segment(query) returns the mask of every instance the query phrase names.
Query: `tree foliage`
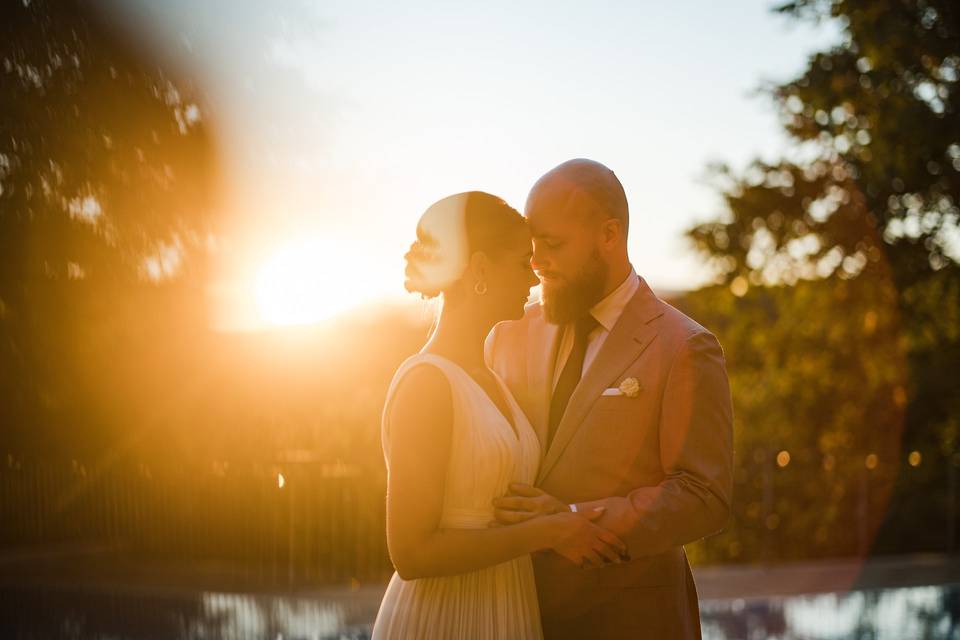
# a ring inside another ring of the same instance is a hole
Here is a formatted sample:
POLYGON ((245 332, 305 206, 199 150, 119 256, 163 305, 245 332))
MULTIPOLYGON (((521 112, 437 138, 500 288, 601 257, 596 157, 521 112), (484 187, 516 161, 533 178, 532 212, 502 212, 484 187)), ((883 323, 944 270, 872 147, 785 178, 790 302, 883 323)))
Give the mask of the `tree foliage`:
POLYGON ((686 304, 697 307, 705 325, 715 325, 731 360, 738 428, 738 466, 742 484, 736 529, 746 537, 736 542, 747 557, 844 554, 863 549, 852 541, 859 527, 879 527, 876 486, 891 486, 878 535, 870 538, 870 549, 886 552, 954 549, 957 518, 955 467, 960 430, 960 198, 960 5, 949 0, 795 0, 777 9, 793 19, 838 22, 843 36, 833 48, 814 54, 799 77, 768 90, 793 145, 784 158, 775 162, 754 161, 741 172, 720 164, 713 174, 725 205, 720 216, 689 231, 690 238, 716 269, 720 287, 692 294, 686 304), (783 482, 775 492, 782 505, 760 509, 770 488, 759 479, 774 469, 783 482), (772 442, 793 454, 788 467, 773 466, 772 442), (862 483, 867 450, 877 451, 879 462, 862 483), (776 514, 776 532, 756 520, 758 511, 776 514), (772 535, 781 551, 770 553, 772 535))
POLYGON ((826 276, 853 277, 871 265, 886 263, 901 288, 933 271, 955 267, 960 256, 960 113, 960 10, 955 2, 915 0, 838 0, 830 2, 797 1, 779 9, 798 18, 840 20, 845 38, 831 50, 814 55, 800 78, 770 89, 786 130, 797 143, 790 157, 774 164, 756 161, 740 175, 721 165, 715 173, 728 206, 725 218, 693 228, 691 236, 702 250, 714 257, 719 272, 729 280, 741 276, 756 284, 789 283, 826 276))
MULTIPOLYGON (((75 357, 91 357, 99 346, 81 342, 90 326, 126 312, 143 300, 136 291, 154 285, 200 281, 204 268, 203 256, 213 234, 212 206, 216 185, 213 148, 197 93, 179 72, 106 23, 94 4, 85 0, 35 0, 31 2, 5 2, 0 9, 0 390, 0 421, 11 426, 4 435, 26 431, 34 439, 60 422, 60 430, 76 431, 76 422, 92 418, 78 410, 84 405, 75 357)), ((156 310, 142 306, 136 310, 143 318, 156 310)), ((198 303, 179 300, 184 309, 198 303)))
POLYGON ((904 463, 909 451, 902 440, 908 384, 895 291, 892 286, 863 286, 866 281, 834 279, 799 283, 794 287, 755 287, 742 297, 732 296, 726 286, 709 287, 685 295, 677 304, 717 334, 726 354, 734 401, 734 437, 736 453, 734 515, 723 535, 710 539, 698 553, 713 561, 781 560, 854 555, 872 545, 878 528, 890 506, 892 488, 900 475, 917 472, 904 463), (838 307, 847 310, 842 320, 836 317, 838 307))

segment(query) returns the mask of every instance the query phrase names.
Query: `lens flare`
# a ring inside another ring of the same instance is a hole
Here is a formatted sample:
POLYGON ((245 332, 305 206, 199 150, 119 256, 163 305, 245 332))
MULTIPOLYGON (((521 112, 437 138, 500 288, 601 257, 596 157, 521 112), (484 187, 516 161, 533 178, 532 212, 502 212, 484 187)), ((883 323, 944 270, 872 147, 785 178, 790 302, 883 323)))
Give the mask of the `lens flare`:
POLYGON ((339 248, 321 240, 307 240, 292 243, 277 250, 257 272, 254 288, 256 303, 261 321, 268 325, 283 326, 314 324, 364 302, 367 294, 361 283, 370 281, 371 274, 366 273, 364 264, 348 254, 347 248, 339 248))

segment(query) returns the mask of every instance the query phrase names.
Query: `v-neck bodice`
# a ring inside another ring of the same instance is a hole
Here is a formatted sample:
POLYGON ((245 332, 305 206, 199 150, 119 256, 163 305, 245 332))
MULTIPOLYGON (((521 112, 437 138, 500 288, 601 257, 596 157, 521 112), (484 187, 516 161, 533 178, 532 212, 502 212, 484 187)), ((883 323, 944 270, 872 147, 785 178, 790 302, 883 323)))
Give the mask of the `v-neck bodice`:
POLYGON ((414 367, 424 365, 434 366, 442 371, 450 385, 453 404, 453 419, 450 456, 448 463, 441 526, 452 528, 484 528, 493 517, 492 499, 506 494, 510 482, 534 483, 540 457, 539 441, 531 425, 503 382, 491 371, 513 416, 514 428, 480 384, 456 363, 435 354, 417 354, 407 359, 398 369, 388 391, 382 422, 382 440, 388 471, 390 464, 390 408, 392 399, 403 376, 414 367))
MULTIPOLYGON (((512 397, 511 393, 506 385, 494 371, 487 369, 504 402, 508 413, 504 413, 500 406, 486 388, 468 371, 456 363, 442 356, 434 356, 445 360, 461 370, 477 388, 480 393, 485 396, 501 416, 507 423, 516 438, 520 438, 518 423, 523 413, 512 397)), ((423 354, 427 356, 436 354, 423 354)))

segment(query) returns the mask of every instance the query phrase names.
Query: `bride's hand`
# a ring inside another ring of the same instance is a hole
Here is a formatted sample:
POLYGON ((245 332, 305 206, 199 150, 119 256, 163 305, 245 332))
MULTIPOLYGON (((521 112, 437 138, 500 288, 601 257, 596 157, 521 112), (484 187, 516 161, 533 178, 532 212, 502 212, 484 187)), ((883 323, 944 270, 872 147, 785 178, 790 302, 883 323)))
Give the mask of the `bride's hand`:
POLYGON ((543 515, 547 515, 570 511, 569 506, 558 499, 533 486, 521 483, 511 483, 509 487, 510 493, 493 501, 495 519, 501 524, 516 524, 543 515))
POLYGON ((548 517, 551 537, 550 548, 554 551, 582 568, 593 568, 629 559, 627 547, 616 535, 594 523, 604 512, 603 506, 592 510, 576 514, 568 512, 555 514, 548 517))

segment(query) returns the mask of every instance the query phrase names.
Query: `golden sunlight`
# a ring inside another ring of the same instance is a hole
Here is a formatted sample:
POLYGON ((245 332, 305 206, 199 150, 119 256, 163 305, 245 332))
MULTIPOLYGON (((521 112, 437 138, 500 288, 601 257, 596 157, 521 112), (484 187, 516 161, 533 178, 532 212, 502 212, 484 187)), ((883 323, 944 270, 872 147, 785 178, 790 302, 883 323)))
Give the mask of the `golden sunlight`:
POLYGON ((364 302, 365 289, 359 283, 370 281, 369 276, 374 275, 363 272, 363 264, 343 250, 336 249, 328 243, 315 239, 292 243, 280 249, 262 265, 256 275, 255 296, 258 312, 263 323, 278 326, 286 326, 316 323, 364 302))

